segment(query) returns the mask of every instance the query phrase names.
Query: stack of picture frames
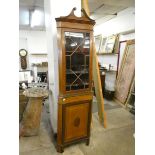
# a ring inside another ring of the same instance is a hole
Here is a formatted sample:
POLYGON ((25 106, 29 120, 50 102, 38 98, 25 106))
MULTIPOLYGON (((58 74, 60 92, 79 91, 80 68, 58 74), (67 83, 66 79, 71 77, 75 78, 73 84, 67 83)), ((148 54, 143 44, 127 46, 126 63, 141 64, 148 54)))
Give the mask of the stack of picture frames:
POLYGON ((129 104, 128 103, 132 88, 135 75, 135 40, 131 40, 120 42, 119 41, 119 34, 118 34, 107 37, 102 37, 102 35, 95 36, 94 39, 95 37, 96 54, 98 55, 108 53, 118 53, 118 58, 117 71, 117 77, 115 87, 115 99, 121 103, 125 105, 129 104), (120 56, 120 52, 121 44, 125 47, 123 56, 120 56))
POLYGON ((121 63, 121 65, 118 74, 116 82, 115 96, 116 100, 117 100, 123 104, 126 105, 127 102, 133 85, 135 74, 135 40, 129 40, 126 42, 126 46, 125 49, 121 63))
POLYGON ((119 34, 115 34, 117 35, 113 35, 106 37, 102 37, 102 35, 99 35, 95 36, 95 43, 96 49, 96 53, 100 55, 101 54, 112 53, 116 53, 118 52, 119 44, 119 34))

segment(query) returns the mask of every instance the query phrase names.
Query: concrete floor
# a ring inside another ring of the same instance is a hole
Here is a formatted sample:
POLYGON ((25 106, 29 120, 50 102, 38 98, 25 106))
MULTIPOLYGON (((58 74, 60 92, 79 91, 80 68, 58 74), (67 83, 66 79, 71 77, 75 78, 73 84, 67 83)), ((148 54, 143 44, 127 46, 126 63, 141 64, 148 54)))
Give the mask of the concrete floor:
MULTIPOLYGON (((61 154, 63 155, 134 155, 135 153, 135 140, 133 136, 134 132, 134 116, 126 110, 119 105, 113 101, 110 101, 104 100, 105 104, 105 110, 107 114, 107 127, 106 129, 99 123, 97 111, 97 105, 95 101, 94 100, 93 107, 93 113, 91 133, 90 144, 89 146, 86 146, 85 143, 79 143, 65 148, 63 153, 61 154)), ((55 148, 53 142, 49 120, 49 118, 48 107, 47 102, 43 107, 42 119, 40 127, 40 132, 38 136, 30 137, 21 137, 19 141, 20 155, 58 155, 62 153, 58 153, 57 153, 55 148)))

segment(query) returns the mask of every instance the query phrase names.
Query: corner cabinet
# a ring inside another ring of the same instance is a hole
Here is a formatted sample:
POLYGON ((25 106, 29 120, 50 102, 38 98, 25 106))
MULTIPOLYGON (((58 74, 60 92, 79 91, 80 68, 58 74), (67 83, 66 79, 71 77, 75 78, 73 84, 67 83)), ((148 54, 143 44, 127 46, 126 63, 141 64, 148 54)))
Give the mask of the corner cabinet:
POLYGON ((73 14, 76 9, 74 7, 69 15, 64 17, 56 18, 57 28, 58 45, 59 51, 59 87, 58 110, 58 115, 57 138, 57 151, 62 153, 65 146, 81 141, 85 141, 87 145, 89 144, 90 130, 92 102, 93 97, 92 88, 92 58, 93 46, 92 42, 93 36, 93 28, 95 21, 89 18, 85 11, 82 8, 82 17, 77 17, 73 14))

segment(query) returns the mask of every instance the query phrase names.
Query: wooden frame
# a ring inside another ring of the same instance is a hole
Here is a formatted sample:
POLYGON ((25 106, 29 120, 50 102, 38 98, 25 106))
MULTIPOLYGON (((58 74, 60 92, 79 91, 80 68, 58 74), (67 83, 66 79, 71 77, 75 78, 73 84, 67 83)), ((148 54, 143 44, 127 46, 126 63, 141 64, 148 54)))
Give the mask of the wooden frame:
POLYGON ((119 34, 115 34, 116 38, 115 39, 114 49, 112 50, 114 50, 114 54, 118 54, 119 52, 119 45, 120 41, 119 43, 120 35, 119 34))
POLYGON ((114 36, 109 36, 106 41, 106 44, 104 50, 105 53, 112 53, 114 48, 116 37, 116 35, 112 35, 114 36))
POLYGON ((135 88, 135 74, 132 80, 130 89, 128 95, 127 99, 125 103, 126 108, 129 104, 129 101, 132 95, 132 93, 135 88))
POLYGON ((114 35, 107 37, 103 37, 102 40, 101 49, 100 47, 100 52, 98 53, 112 53, 113 52, 116 39, 116 35, 114 35))
POLYGON ((121 49, 121 45, 122 43, 126 43, 128 41, 124 40, 126 41, 121 41, 119 42, 118 51, 118 55, 117 68, 116 78, 117 78, 119 70, 120 64, 121 66, 120 61, 120 57, 121 49))
POLYGON ((135 51, 134 47, 135 43, 135 40, 130 40, 128 41, 127 42, 125 50, 121 64, 121 67, 118 73, 117 82, 116 80, 116 85, 115 98, 124 105, 127 99, 128 95, 131 85, 135 72, 135 51))
MULTIPOLYGON (((66 76, 64 76, 64 81, 62 86, 63 88, 63 94, 67 94, 66 95, 69 93, 70 94, 78 93, 82 93, 86 91, 91 91, 92 87, 92 70, 91 72, 92 68, 92 45, 90 42, 90 58, 89 67, 90 65, 89 70, 89 88, 85 89, 71 90, 73 91, 68 92, 65 90, 66 82, 66 76)), ((75 29, 62 28, 61 31, 62 36, 60 37, 64 38, 65 36, 64 37, 64 32, 70 31, 71 32, 85 32, 90 33, 90 40, 94 39, 93 38, 93 35, 91 31, 89 30, 85 30, 79 29, 75 30, 75 29)), ((65 44, 63 40, 60 41, 62 41, 61 45, 62 43, 62 51, 63 49, 62 53, 63 51, 63 57, 65 57, 65 44)), ((63 62, 64 64, 62 70, 63 71, 63 75, 65 75, 66 71, 66 66, 65 68, 66 64, 66 60, 65 58, 63 62)))

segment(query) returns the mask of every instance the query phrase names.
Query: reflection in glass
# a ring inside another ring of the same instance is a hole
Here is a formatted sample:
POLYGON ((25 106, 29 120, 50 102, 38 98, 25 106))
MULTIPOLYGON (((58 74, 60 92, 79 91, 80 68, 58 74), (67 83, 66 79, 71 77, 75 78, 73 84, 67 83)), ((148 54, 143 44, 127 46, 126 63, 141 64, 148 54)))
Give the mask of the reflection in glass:
POLYGON ((77 33, 71 32, 65 32, 65 40, 66 58, 66 91, 76 90, 80 89, 84 89, 89 87, 89 63, 90 45, 90 35, 89 33, 75 32, 77 33))

